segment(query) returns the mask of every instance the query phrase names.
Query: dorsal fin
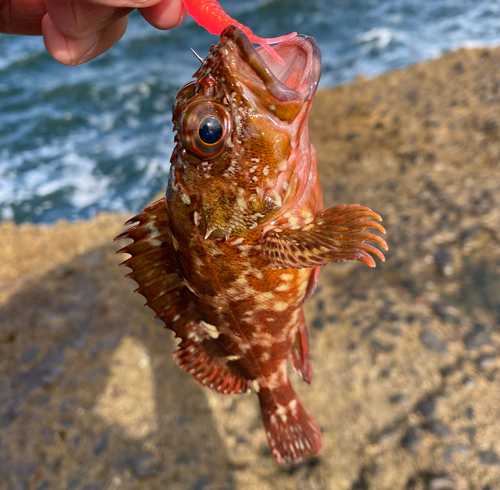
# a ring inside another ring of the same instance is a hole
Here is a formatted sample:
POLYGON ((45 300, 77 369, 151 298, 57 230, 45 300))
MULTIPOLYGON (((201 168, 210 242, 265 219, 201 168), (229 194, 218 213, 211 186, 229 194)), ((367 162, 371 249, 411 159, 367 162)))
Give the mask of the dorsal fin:
POLYGON ((125 276, 135 280, 139 285, 136 291, 146 298, 146 305, 156 313, 156 318, 161 319, 182 341, 172 356, 177 365, 193 376, 195 380, 222 393, 241 393, 249 390, 249 382, 221 351, 219 347, 202 326, 202 320, 197 311, 194 295, 183 283, 178 271, 176 253, 172 243, 166 199, 160 199, 147 207, 126 224, 136 224, 116 237, 115 240, 129 238, 134 241, 117 252, 128 253, 132 256, 121 263, 133 270, 125 276))
POLYGON ((134 241, 121 249, 116 253, 128 253, 132 256, 121 263, 133 270, 125 276, 132 278, 138 283, 138 287, 135 291, 144 296, 147 301, 146 305, 155 311, 156 317, 164 321, 167 328, 173 330, 178 337, 185 338, 187 334, 186 329, 188 323, 198 319, 194 313, 196 309, 192 307, 193 299, 190 292, 183 284, 178 272, 175 250, 172 245, 168 214, 165 199, 161 199, 146 207, 141 213, 128 220, 126 224, 136 224, 116 237, 115 240, 129 238, 134 241))

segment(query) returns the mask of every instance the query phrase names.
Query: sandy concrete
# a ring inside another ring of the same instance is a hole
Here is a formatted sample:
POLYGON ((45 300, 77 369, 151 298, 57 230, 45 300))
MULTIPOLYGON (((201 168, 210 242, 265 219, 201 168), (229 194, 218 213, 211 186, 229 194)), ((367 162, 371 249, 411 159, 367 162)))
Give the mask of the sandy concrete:
POLYGON ((290 468, 279 467, 269 455, 255 395, 222 396, 201 387, 174 365, 169 356, 174 348, 172 334, 153 321, 141 297, 132 294, 133 282, 124 278, 111 238, 122 229, 123 216, 103 213, 90 222, 60 222, 51 227, 1 223, 0 310, 0 490, 46 490, 50 489, 287 490, 496 490, 500 486, 500 49, 460 50, 427 63, 318 93, 311 121, 312 139, 316 146, 326 205, 360 202, 383 215, 390 247, 386 262, 373 270, 357 262, 324 267, 317 292, 307 305, 315 380, 310 388, 294 378, 294 384, 324 433, 324 450, 318 459, 290 468))

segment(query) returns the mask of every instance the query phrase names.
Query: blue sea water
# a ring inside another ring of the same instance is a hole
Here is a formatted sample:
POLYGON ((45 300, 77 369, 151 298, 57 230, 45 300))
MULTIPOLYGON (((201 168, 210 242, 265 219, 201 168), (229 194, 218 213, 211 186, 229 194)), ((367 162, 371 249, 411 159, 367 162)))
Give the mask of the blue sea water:
MULTIPOLYGON (((118 44, 98 59, 78 67, 66 67, 59 64, 46 53, 41 38, 0 35, 0 220, 12 219, 17 222, 50 223, 60 218, 75 219, 92 217, 98 210, 138 211, 154 193, 166 186, 173 138, 170 120, 173 96, 197 69, 198 62, 190 52, 190 46, 203 56, 218 38, 209 34, 188 18, 181 27, 165 32, 153 29, 136 13, 132 13, 125 36, 118 44)), ((369 76, 431 58, 458 47, 500 44, 500 3, 496 0, 220 0, 221 5, 235 18, 263 37, 272 37, 295 31, 314 36, 322 50, 323 68, 322 86, 326 87, 350 81, 360 74, 369 76)))

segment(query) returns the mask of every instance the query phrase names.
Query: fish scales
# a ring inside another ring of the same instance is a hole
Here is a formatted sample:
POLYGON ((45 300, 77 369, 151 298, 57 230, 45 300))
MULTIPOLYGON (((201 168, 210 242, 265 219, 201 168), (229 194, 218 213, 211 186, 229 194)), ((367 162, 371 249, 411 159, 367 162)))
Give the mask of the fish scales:
POLYGON ((302 304, 314 291, 321 266, 335 261, 360 260, 371 266, 376 265, 371 253, 383 260, 385 256, 369 240, 387 249, 386 243, 380 236, 365 230, 371 228, 383 232, 379 215, 361 205, 339 205, 324 211, 316 164, 316 153, 309 140, 307 120, 321 72, 320 53, 312 37, 296 36, 277 45, 275 50, 286 63, 284 68, 264 48, 255 49, 241 28, 230 26, 222 32, 219 44, 213 46, 191 82, 180 89, 175 101, 173 115, 176 145, 171 160, 172 168, 165 198, 153 203, 127 223, 135 224, 118 237, 133 240, 121 250, 132 256, 123 263, 133 270, 129 275, 139 284, 138 292, 145 296, 147 303, 181 341, 173 356, 175 363, 204 385, 222 393, 256 392, 259 398, 266 435, 274 458, 281 463, 292 463, 317 455, 323 445, 320 430, 291 387, 287 370, 288 360, 303 380, 310 383, 313 375, 309 355, 308 334, 302 304))

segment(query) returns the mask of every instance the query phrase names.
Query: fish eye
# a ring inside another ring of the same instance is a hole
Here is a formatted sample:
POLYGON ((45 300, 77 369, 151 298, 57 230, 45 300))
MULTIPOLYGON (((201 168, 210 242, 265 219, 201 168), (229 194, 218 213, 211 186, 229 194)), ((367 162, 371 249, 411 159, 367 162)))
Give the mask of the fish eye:
POLYGON ((231 128, 231 119, 225 107, 215 102, 208 100, 201 100, 188 104, 180 116, 179 133, 181 141, 185 149, 196 157, 204 159, 209 159, 214 158, 221 154, 226 148, 226 143, 229 139, 231 128))
POLYGON ((201 141, 207 145, 214 145, 218 143, 222 138, 224 133, 224 129, 220 121, 216 117, 212 116, 206 116, 201 122, 198 129, 198 135, 201 141))

